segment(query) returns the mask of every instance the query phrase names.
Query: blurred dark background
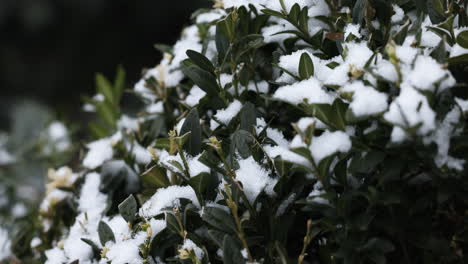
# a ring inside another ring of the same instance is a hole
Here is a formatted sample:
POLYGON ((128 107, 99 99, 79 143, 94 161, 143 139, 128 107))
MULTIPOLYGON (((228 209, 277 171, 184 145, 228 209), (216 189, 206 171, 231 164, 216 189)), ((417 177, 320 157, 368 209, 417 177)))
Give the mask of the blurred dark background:
POLYGON ((46 105, 58 114, 58 118, 76 121, 82 118, 81 111, 81 95, 94 95, 94 74, 99 71, 112 78, 118 64, 122 64, 127 72, 127 85, 131 86, 139 79, 142 68, 155 66, 161 58, 159 53, 152 45, 158 43, 173 44, 179 37, 182 28, 190 23, 190 14, 198 8, 210 6, 212 2, 208 0, 182 0, 174 1, 152 0, 0 0, 0 130, 8 129, 10 123, 8 117, 12 107, 25 100, 33 100, 46 105))

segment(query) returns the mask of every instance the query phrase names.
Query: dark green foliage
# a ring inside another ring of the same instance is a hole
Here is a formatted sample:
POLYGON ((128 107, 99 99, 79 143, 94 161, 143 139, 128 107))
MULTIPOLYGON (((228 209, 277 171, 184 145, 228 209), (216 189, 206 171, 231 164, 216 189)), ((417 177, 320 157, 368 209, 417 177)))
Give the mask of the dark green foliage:
MULTIPOLYGON (((468 97, 466 90, 466 54, 452 56, 454 46, 466 47, 468 37, 456 24, 464 4, 458 1, 397 1, 363 0, 351 1, 326 1, 329 15, 308 17, 313 6, 291 5, 285 0, 279 2, 280 9, 248 7, 230 8, 218 19, 197 24, 201 51, 188 50, 177 67, 169 63, 180 55, 168 56, 156 71, 168 78, 174 73, 184 74, 179 83, 172 86, 154 76, 144 77, 151 96, 138 92, 147 105, 163 107, 155 113, 143 109, 138 129, 117 128, 123 139, 115 144, 113 158, 101 165, 101 191, 110 200, 105 215, 116 218, 119 213, 131 226, 131 239, 148 233, 147 239, 139 244, 139 256, 146 261, 164 261, 170 263, 267 263, 290 264, 323 263, 337 264, 398 263, 466 263, 468 186, 465 164, 468 157, 465 101, 468 97), (280 41, 273 41, 261 31, 271 25, 277 26, 278 21, 289 24, 288 30, 276 32, 273 36, 288 36, 280 41), (422 58, 434 72, 445 76, 426 85, 425 81, 432 76, 414 62, 422 58), (149 162, 138 159, 130 144, 148 147, 149 162), (408 14, 394 22, 394 4, 408 14), (384 109, 372 112, 374 100, 379 100, 384 109), (427 33, 439 39, 435 44, 427 40, 427 33), (388 66, 382 74, 378 65, 383 62, 388 66), (402 48, 405 55, 415 53, 411 60, 401 56, 402 48), (156 223, 166 225, 160 230, 152 230, 156 223), (350 21, 357 30, 348 35, 350 21), (401 98, 407 91, 413 98, 401 98), (284 89, 292 93, 278 93, 284 89)), ((108 225, 100 222, 99 233, 101 244, 117 239, 108 225)), ((115 102, 114 92, 107 92, 110 103, 115 102)), ((99 87, 111 87, 102 80, 99 87)), ((61 237, 53 233, 52 241, 61 237)))

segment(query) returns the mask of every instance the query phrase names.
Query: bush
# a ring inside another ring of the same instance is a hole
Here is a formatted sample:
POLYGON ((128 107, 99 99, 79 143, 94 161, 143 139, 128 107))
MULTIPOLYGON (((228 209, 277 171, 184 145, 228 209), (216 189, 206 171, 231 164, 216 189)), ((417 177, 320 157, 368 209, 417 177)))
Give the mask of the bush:
POLYGON ((193 15, 194 24, 185 29, 180 40, 172 47, 157 45, 165 57, 157 67, 147 70, 131 92, 124 92, 125 74, 120 69, 114 82, 97 75, 97 96, 87 99, 86 110, 97 112, 99 119, 89 126, 96 140, 86 145, 87 152, 76 172, 62 168, 56 171, 40 210, 39 229, 17 242, 29 245, 32 238, 31 249, 15 254, 20 259, 35 259, 39 262, 51 263, 305 263, 466 263, 468 231, 468 183, 466 174, 468 97, 465 74, 468 61, 468 19, 465 1, 375 0, 278 0, 217 0, 214 9, 200 11, 193 15))

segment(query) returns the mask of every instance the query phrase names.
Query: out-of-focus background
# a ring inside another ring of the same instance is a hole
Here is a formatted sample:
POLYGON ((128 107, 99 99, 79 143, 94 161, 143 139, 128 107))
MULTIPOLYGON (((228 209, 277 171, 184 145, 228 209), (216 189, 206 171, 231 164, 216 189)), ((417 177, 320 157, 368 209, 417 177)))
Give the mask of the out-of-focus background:
POLYGON ((183 27, 190 22, 190 14, 199 7, 211 5, 211 0, 181 0, 175 1, 149 0, 0 0, 0 129, 4 130, 10 127, 9 116, 14 106, 26 99, 31 99, 57 110, 60 118, 64 116, 80 119, 80 95, 86 94, 91 95, 94 89, 94 75, 97 71, 113 77, 117 64, 122 64, 128 73, 128 86, 139 79, 142 67, 154 67, 160 59, 160 53, 152 47, 154 43, 172 44, 177 40, 183 27))
POLYGON ((36 206, 41 196, 48 167, 57 167, 68 163, 73 156, 78 156, 76 150, 83 147, 82 132, 87 130, 87 121, 90 116, 82 111, 82 95, 93 96, 95 92, 95 74, 99 72, 112 79, 118 65, 122 65, 127 74, 127 87, 131 87, 140 77, 142 69, 156 66, 161 58, 160 53, 154 48, 154 44, 159 43, 171 45, 178 39, 184 26, 189 25, 191 13, 199 8, 212 6, 212 0, 182 0, 174 1, 152 0, 0 0, 0 226, 13 220, 20 218, 29 212, 27 208, 36 206))

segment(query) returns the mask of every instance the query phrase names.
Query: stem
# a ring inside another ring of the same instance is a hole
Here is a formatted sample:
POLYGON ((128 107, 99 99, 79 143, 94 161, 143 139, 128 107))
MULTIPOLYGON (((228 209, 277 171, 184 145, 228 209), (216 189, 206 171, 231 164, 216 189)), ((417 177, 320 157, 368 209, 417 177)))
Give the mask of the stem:
POLYGON ((226 192, 228 196, 227 204, 231 211, 231 213, 235 221, 238 236, 241 242, 244 249, 246 249, 249 261, 249 262, 253 262, 253 258, 249 249, 247 242, 245 238, 245 234, 242 228, 240 220, 238 216, 238 207, 234 200, 232 198, 231 193, 228 188, 228 187, 226 183, 225 188, 226 192))
POLYGON ((302 264, 306 255, 306 251, 309 245, 313 238, 312 233, 311 235, 312 220, 309 219, 307 222, 307 232, 305 237, 304 238, 304 242, 303 247, 301 251, 301 253, 298 258, 298 264, 302 264))

